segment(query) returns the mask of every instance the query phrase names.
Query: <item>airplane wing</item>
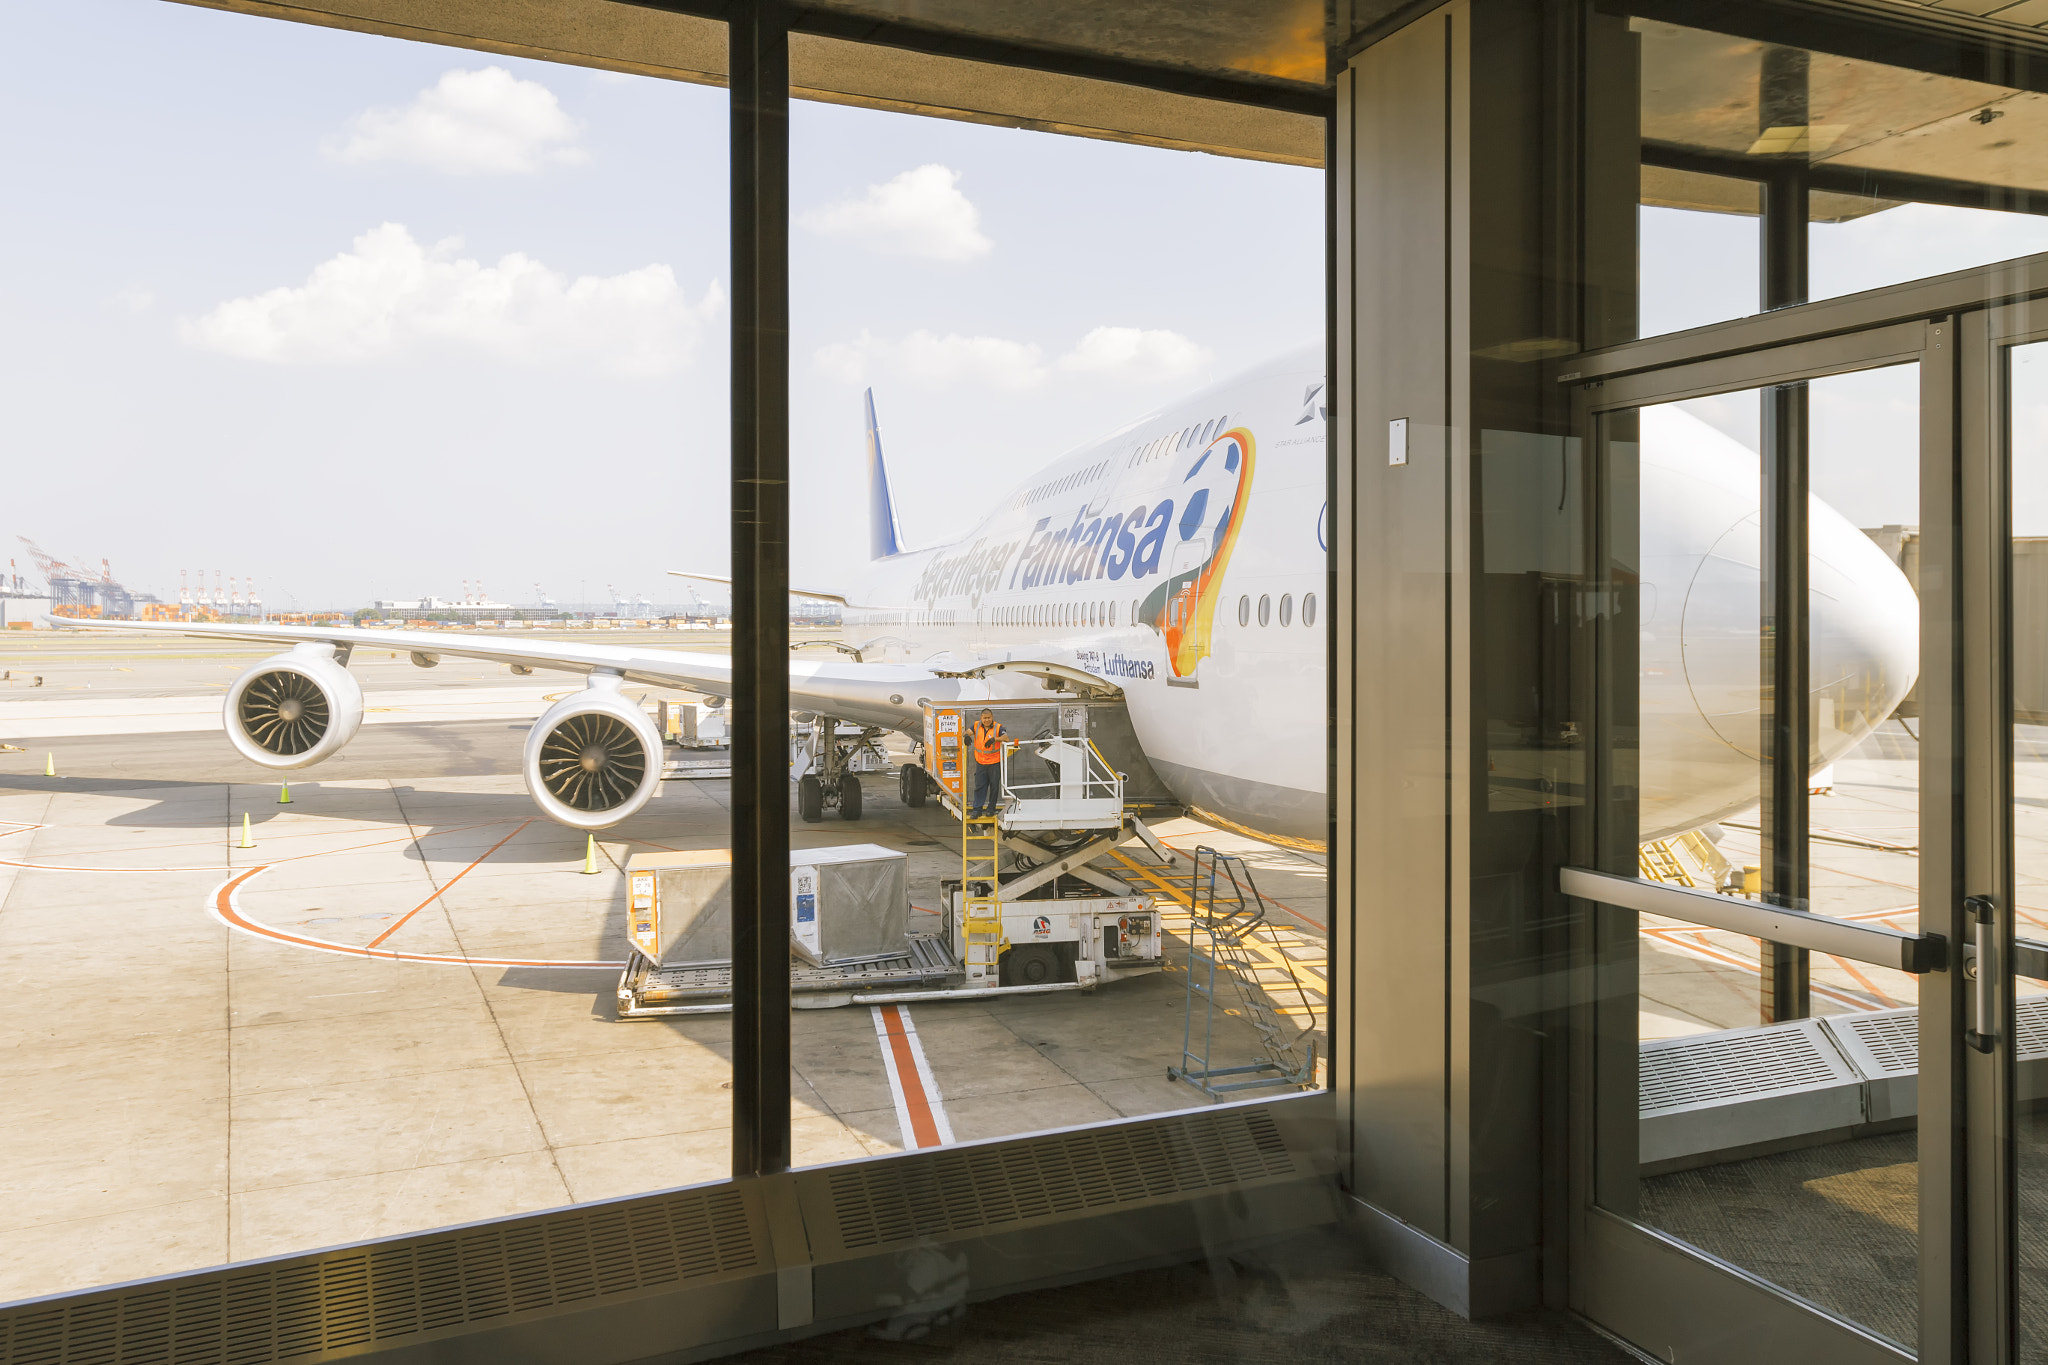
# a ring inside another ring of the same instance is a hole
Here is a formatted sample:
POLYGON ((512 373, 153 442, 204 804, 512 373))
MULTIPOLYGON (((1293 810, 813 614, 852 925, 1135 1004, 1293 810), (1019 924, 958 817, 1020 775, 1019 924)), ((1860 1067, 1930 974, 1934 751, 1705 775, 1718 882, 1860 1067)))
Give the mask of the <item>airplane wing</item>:
MULTIPOLYGON (((843 594, 791 586, 786 591, 791 596, 834 603, 841 605, 851 605, 843 594)), ((668 570, 670 575, 728 586, 732 586, 732 579, 688 570, 668 570)))
MULTIPOLYGON (((295 645, 321 642, 345 648, 386 649, 436 663, 442 657, 471 658, 520 668, 581 674, 614 673, 631 683, 673 687, 716 697, 732 695, 732 662, 727 655, 570 641, 343 627, 111 621, 45 616, 46 623, 65 628, 142 631, 205 638, 295 645)), ((789 668, 791 709, 820 711, 864 724, 914 730, 921 727, 921 703, 984 699, 990 692, 980 680, 945 676, 920 666, 854 662, 846 659, 791 657, 789 668)))

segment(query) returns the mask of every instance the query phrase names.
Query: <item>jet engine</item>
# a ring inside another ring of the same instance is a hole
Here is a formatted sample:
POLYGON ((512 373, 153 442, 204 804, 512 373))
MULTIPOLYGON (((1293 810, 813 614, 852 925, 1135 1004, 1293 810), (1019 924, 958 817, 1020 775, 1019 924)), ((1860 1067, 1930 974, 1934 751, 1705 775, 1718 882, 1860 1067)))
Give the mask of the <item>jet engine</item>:
POLYGON ((655 725, 640 707, 619 693, 623 680, 615 674, 592 674, 585 690, 554 705, 535 723, 526 740, 522 768, 529 792, 545 814, 559 823, 585 830, 605 829, 633 815, 649 801, 662 773, 662 745, 655 725))
POLYGON ((347 670, 335 645, 309 642, 253 666, 238 677, 227 690, 224 706, 224 726, 235 748, 251 761, 272 769, 294 769, 314 764, 334 754, 355 735, 364 717, 363 693, 357 681, 347 670))

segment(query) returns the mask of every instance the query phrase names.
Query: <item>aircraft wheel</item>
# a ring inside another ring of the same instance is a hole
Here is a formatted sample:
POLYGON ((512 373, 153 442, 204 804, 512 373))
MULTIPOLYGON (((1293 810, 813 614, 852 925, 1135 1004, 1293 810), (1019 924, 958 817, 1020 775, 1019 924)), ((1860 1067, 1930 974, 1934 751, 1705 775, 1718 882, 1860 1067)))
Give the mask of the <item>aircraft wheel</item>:
POLYGON ((806 822, 815 823, 821 820, 823 815, 824 795, 822 782, 813 774, 806 774, 799 779, 797 795, 799 816, 806 822))
POLYGON ((862 788, 859 778, 852 772, 842 774, 839 785, 839 808, 842 819, 851 821, 860 819, 862 802, 862 788))
POLYGON ((904 764, 900 770, 900 785, 905 806, 919 809, 925 805, 928 793, 927 779, 921 767, 911 764, 904 764))

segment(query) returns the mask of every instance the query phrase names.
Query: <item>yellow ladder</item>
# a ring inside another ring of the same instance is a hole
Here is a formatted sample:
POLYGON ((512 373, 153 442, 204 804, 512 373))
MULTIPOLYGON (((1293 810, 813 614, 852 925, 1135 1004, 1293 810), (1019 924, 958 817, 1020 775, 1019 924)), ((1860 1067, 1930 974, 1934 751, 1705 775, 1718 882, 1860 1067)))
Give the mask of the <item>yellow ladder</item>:
POLYGON ((970 988, 979 981, 993 987, 998 981, 1000 955, 1005 947, 998 875, 1000 832, 998 821, 992 817, 976 817, 963 813, 962 831, 961 911, 963 924, 964 962, 970 988))
POLYGON ((1694 880, 1674 852, 1669 841, 1653 841, 1639 846, 1639 866, 1641 875, 1647 879, 1691 887, 1695 885, 1694 880))

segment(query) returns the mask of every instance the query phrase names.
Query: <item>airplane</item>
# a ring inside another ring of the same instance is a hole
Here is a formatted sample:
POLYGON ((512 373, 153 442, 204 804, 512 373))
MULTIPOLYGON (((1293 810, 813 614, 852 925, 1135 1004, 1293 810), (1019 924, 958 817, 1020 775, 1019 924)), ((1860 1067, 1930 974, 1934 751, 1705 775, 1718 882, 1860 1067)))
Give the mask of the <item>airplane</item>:
MULTIPOLYGON (((871 563, 858 584, 797 593, 841 602, 852 657, 791 659, 790 707, 922 737, 923 705, 1044 697, 1048 679, 1078 678, 1121 691, 1141 749, 1180 803, 1206 821, 1292 847, 1321 848, 1327 828, 1325 698, 1329 510, 1324 467, 1328 411, 1319 347, 1283 356, 1131 423, 1056 460, 1003 496, 966 534, 939 546, 907 548, 889 483, 871 391, 866 401, 871 563)), ((1649 840, 1699 827, 1755 804, 1758 793, 1760 467, 1756 453, 1674 406, 1641 412, 1641 838, 1649 840)), ((544 712, 528 734, 521 765, 529 793, 545 815, 574 829, 603 830, 643 808, 661 775, 661 741, 650 718, 620 688, 635 682, 730 697, 734 685, 729 658, 687 651, 524 638, 433 636, 373 629, 62 620, 62 627, 142 629, 290 645, 235 679, 223 705, 227 736, 243 755, 268 769, 303 769, 339 751, 361 725, 364 697, 346 664, 355 647, 402 650, 424 667, 447 655, 585 675, 587 686, 544 712)), ((1818 498, 1810 506, 1812 684, 1817 700, 1814 771, 1848 752, 1891 714, 1917 677, 1917 598, 1886 553, 1818 498)), ((1480 451, 1485 496, 1513 496, 1532 479, 1563 509, 1573 468, 1560 443, 1480 451)), ((1481 543, 1477 553, 1512 570, 1536 550, 1481 543)))

